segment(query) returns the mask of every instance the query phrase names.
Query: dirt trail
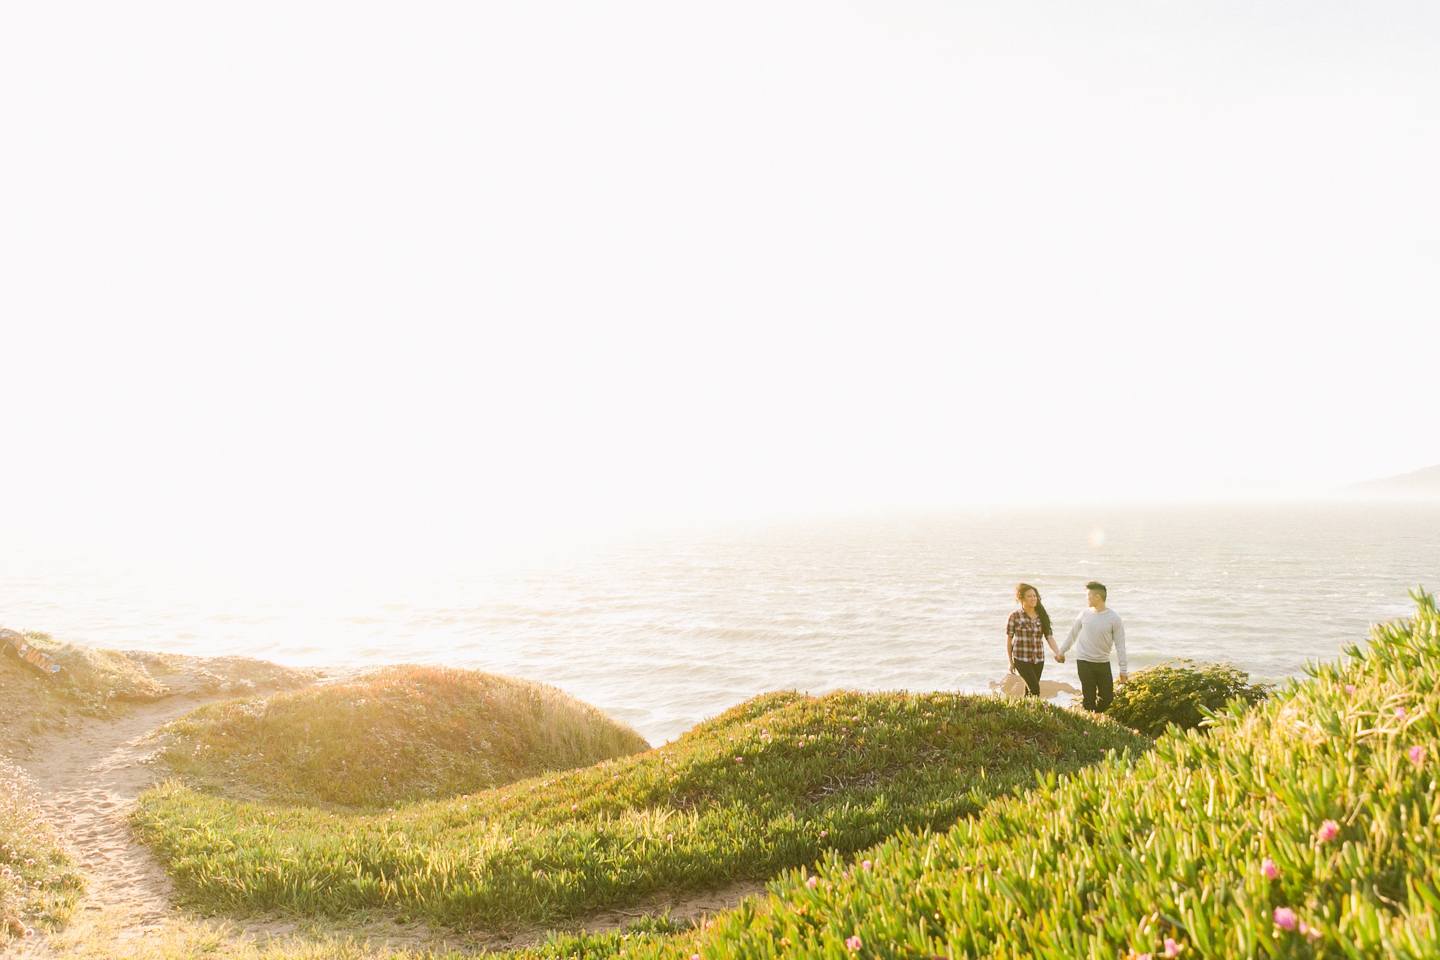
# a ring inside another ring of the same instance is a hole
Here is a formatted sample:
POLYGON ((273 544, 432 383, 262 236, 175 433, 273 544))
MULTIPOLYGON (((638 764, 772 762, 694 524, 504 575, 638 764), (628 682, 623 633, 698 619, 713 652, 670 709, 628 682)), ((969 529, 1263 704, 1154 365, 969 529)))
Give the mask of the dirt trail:
POLYGON ((84 909, 124 908, 139 933, 172 915, 170 880, 148 851, 134 840, 126 819, 138 795, 157 778, 157 770, 146 763, 155 747, 146 738, 159 727, 218 697, 173 696, 157 702, 134 705, 124 716, 112 721, 84 719, 62 734, 53 734, 37 745, 35 758, 21 764, 39 788, 42 808, 72 844, 91 878, 84 909))

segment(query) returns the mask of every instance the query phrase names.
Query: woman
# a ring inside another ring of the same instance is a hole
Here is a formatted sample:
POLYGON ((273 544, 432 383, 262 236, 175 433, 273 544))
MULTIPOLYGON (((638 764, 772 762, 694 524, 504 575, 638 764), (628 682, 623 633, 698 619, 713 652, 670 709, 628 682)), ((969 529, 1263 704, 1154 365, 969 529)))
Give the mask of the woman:
POLYGON ((1016 598, 1021 608, 1011 614, 1007 622, 1007 656, 1010 662, 1010 672, 1019 674, 1026 683, 1030 695, 1040 697, 1040 680, 1045 660, 1042 640, 1048 644, 1058 659, 1063 663, 1053 638, 1050 619, 1035 587, 1021 582, 1016 589, 1016 598))

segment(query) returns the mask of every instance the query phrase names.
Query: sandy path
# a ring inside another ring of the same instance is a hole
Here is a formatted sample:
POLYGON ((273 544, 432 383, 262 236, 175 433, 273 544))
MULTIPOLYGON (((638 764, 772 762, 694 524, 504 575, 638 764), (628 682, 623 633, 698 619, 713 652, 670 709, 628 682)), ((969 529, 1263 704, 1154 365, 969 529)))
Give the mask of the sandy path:
POLYGON ((72 844, 91 879, 84 909, 123 908, 137 934, 172 915, 170 879, 145 847, 135 842, 126 819, 140 793, 157 778, 158 770, 146 763, 155 747, 144 741, 157 728, 216 698, 178 695, 155 702, 134 705, 124 716, 112 721, 87 719, 63 734, 53 735, 37 747, 35 758, 21 764, 39 788, 41 807, 72 844))

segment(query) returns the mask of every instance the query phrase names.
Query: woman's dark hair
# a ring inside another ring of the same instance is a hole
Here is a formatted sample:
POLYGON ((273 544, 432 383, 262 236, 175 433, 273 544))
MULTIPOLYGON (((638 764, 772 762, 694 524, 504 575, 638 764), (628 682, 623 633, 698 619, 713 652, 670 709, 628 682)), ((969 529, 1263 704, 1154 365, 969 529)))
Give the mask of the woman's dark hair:
POLYGON ((1040 594, 1036 588, 1026 583, 1020 583, 1016 589, 1016 600, 1023 605, 1023 597, 1026 592, 1034 590, 1037 596, 1036 613, 1040 621, 1043 635, 1047 637, 1052 636, 1051 620, 1040 599, 1040 594))

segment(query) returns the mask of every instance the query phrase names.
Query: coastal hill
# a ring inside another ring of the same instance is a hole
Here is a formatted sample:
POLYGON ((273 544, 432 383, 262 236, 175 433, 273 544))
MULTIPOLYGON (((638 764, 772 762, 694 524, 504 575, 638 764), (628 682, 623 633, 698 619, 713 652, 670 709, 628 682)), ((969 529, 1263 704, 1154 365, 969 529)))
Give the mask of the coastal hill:
POLYGON ((1371 499, 1422 500, 1440 500, 1440 465, 1434 465, 1400 475, 1351 483, 1342 488, 1342 493, 1348 496, 1371 499))

